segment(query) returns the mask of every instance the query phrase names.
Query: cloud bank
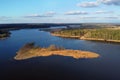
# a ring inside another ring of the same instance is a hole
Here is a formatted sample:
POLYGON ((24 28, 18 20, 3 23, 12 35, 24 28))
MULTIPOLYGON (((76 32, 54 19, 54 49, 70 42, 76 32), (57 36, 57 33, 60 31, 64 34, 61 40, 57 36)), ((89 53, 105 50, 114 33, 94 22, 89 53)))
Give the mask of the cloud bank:
POLYGON ((78 3, 77 6, 82 7, 89 8, 94 7, 98 7, 99 6, 98 2, 81 2, 83 3, 78 3))
POLYGON ((108 5, 115 5, 120 6, 120 0, 98 0, 102 3, 108 5))
POLYGON ((83 15, 88 14, 88 12, 82 11, 69 11, 64 14, 66 15, 83 15))
POLYGON ((53 17, 56 13, 54 11, 51 11, 47 12, 41 15, 39 14, 34 14, 23 16, 26 18, 35 18, 39 17, 37 18, 42 17, 53 17))
POLYGON ((97 0, 93 2, 88 1, 90 2, 82 2, 77 4, 77 6, 87 8, 91 8, 100 6, 100 4, 109 5, 111 5, 120 6, 120 0, 97 0))
POLYGON ((111 11, 108 11, 98 10, 100 11, 96 11, 95 14, 111 14, 115 12, 111 11))

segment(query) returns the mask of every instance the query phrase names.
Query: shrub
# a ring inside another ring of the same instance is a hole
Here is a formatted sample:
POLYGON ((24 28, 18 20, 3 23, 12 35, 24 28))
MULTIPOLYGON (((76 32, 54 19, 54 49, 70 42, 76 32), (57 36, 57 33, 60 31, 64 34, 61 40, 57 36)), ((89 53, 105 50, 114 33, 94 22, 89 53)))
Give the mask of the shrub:
POLYGON ((57 50, 57 47, 54 45, 50 45, 47 49, 51 51, 57 50))

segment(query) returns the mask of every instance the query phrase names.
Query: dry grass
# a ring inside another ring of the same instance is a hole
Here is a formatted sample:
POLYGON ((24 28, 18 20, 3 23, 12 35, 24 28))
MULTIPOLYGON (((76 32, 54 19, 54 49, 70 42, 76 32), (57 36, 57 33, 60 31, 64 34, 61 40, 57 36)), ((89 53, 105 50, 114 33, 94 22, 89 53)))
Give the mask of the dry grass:
POLYGON ((13 58, 17 60, 22 60, 35 57, 39 57, 42 56, 42 57, 55 55, 64 56, 72 57, 76 59, 83 58, 98 58, 99 56, 100 55, 92 52, 86 51, 75 50, 63 49, 59 49, 52 45, 52 48, 51 46, 47 48, 30 48, 29 50, 27 49, 26 53, 25 50, 24 52, 25 48, 24 49, 22 48, 18 51, 16 56, 13 58))

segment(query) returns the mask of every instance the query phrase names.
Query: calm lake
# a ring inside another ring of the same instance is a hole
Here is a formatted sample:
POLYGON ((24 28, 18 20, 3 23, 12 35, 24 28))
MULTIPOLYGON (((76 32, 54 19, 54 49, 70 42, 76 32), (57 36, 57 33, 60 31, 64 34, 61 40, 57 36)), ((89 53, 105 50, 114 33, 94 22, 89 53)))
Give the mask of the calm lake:
POLYGON ((73 39, 63 38, 51 36, 49 32, 41 31, 38 30, 40 29, 23 29, 19 30, 11 31, 11 37, 8 38, 4 40, 0 40, 0 80, 46 80, 120 80, 120 44, 109 43, 99 42, 88 41, 73 39), (47 47, 52 44, 56 44, 55 45, 64 47, 68 49, 76 49, 90 51, 95 52, 100 54, 100 58, 94 59, 75 59, 71 57, 55 56, 45 57, 41 57, 24 60, 18 61, 14 60, 13 58, 16 54, 16 53, 25 43, 29 43, 27 42, 34 42, 42 47, 47 47))

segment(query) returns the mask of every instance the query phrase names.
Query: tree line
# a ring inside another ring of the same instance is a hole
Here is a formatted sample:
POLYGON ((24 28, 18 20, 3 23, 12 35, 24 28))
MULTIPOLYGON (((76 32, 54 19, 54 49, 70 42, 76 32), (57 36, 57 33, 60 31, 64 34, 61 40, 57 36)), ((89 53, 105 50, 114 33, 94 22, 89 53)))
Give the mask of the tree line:
POLYGON ((112 40, 120 40, 120 30, 118 29, 106 29, 102 28, 104 29, 74 29, 64 30, 53 32, 56 34, 64 35, 71 36, 80 36, 80 37, 84 36, 86 38, 94 38, 99 39, 112 40))

